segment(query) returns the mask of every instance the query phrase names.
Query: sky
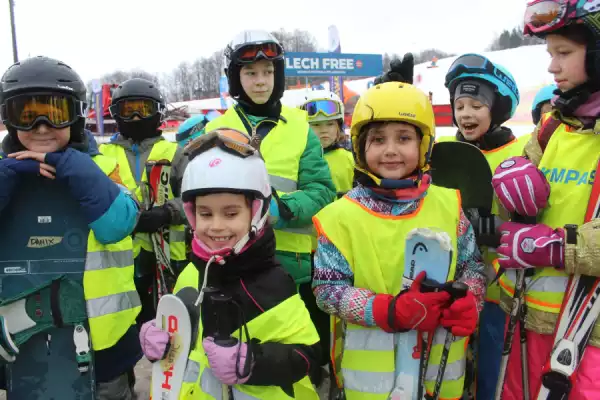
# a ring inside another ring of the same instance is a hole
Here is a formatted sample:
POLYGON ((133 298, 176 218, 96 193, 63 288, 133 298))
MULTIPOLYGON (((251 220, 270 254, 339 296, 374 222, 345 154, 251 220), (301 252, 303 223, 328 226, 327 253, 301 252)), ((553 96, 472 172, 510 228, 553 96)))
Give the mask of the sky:
MULTIPOLYGON (((510 29, 522 23, 526 0, 339 0, 319 1, 307 0, 295 2, 288 0, 20 0, 14 0, 19 59, 40 55, 61 59, 75 69, 85 81, 102 76, 115 70, 143 69, 159 75, 170 72, 182 61, 192 61, 224 48, 236 33, 245 29, 288 30, 301 29, 311 32, 323 50, 327 50, 329 25, 336 25, 340 34, 342 53, 400 53, 435 48, 448 52, 458 53, 483 51, 503 29, 510 29)), ((0 75, 10 66, 13 62, 8 1, 0 1, 0 75)))

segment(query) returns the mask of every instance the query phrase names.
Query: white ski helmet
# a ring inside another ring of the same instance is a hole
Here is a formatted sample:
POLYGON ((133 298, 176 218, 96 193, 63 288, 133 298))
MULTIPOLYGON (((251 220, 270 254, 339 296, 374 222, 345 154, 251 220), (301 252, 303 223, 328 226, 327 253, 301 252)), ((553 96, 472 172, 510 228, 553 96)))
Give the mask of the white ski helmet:
POLYGON ((317 122, 335 120, 344 120, 344 104, 336 94, 327 90, 311 90, 306 92, 304 103, 299 108, 307 112, 309 122, 317 122))
MULTIPOLYGON (((248 195, 252 198, 252 211, 251 229, 231 250, 236 254, 263 229, 268 218, 268 213, 271 195, 271 189, 265 163, 257 151, 250 155, 239 155, 232 151, 227 151, 219 146, 215 146, 196 154, 190 154, 190 161, 185 169, 182 181, 182 198, 186 215, 192 229, 196 231, 195 208, 195 197, 203 195, 226 192, 248 195)), ((194 140, 185 148, 187 149, 193 146, 194 140)), ((204 134, 209 135, 215 131, 204 134)))

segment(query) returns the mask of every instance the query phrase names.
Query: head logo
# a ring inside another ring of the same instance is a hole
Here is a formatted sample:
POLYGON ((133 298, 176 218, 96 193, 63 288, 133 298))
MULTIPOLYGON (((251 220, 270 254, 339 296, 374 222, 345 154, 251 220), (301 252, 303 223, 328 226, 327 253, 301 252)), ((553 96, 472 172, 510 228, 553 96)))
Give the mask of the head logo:
POLYGON ((212 168, 216 167, 223 161, 219 158, 215 158, 209 162, 209 167, 212 168))
POLYGON ((414 119, 416 118, 416 114, 410 113, 403 112, 399 113, 400 117, 406 117, 414 119))

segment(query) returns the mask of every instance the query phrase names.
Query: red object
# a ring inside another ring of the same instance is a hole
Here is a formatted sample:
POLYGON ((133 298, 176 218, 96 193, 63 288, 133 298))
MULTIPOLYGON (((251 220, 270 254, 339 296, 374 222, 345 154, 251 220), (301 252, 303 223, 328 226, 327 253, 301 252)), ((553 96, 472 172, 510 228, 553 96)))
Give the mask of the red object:
POLYGON ((437 127, 449 127, 453 126, 452 108, 450 104, 443 105, 433 105, 433 109, 435 117, 435 122, 437 127))

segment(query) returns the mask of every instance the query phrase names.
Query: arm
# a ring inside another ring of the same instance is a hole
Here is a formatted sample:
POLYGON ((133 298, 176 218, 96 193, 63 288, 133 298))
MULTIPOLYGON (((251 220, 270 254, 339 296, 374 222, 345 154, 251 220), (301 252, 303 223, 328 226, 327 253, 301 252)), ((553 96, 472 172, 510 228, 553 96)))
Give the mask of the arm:
POLYGON ((456 280, 466 284, 477 300, 478 312, 482 309, 486 291, 486 284, 485 265, 476 242, 476 239, 473 228, 462 210, 461 211, 458 232, 458 248, 456 274, 455 275, 456 280))
POLYGON ((541 146, 538 140, 539 134, 541 127, 542 121, 540 121, 531 135, 530 139, 524 148, 524 156, 530 160, 534 165, 538 166, 541 160, 543 153, 541 146))
POLYGON ((0 213, 8 204, 17 185, 18 181, 18 177, 17 173, 8 167, 8 163, 12 162, 15 160, 7 159, 2 159, 0 154, 0 213))
POLYGON ((285 221, 288 227, 302 227, 311 224, 312 217, 325 206, 333 201, 336 197, 336 192, 327 163, 324 159, 321 145, 317 137, 312 130, 309 129, 306 147, 300 161, 298 180, 298 191, 286 194, 281 196, 281 200, 285 206, 287 206, 294 216, 293 220, 285 221))
POLYGON ((46 162, 56 167, 56 178, 66 184, 71 194, 79 203, 89 225, 99 242, 106 244, 119 242, 131 233, 137 221, 138 213, 138 207, 135 201, 126 190, 121 188, 107 176, 103 172, 88 155, 73 149, 68 149, 63 153, 50 153, 46 155, 46 162))
POLYGON ((250 377, 246 384, 260 386, 280 386, 286 389, 306 376, 309 375, 319 367, 319 359, 321 352, 319 341, 311 346, 304 345, 286 344, 270 342, 266 342, 254 346, 255 363, 250 377))
POLYGON ((354 276, 347 261, 338 249, 325 236, 321 235, 318 240, 318 246, 314 261, 315 266, 312 286, 318 307, 325 312, 338 317, 346 321, 368 327, 377 327, 373 314, 373 304, 376 294, 364 288, 357 288, 353 286, 354 276))
POLYGON ((171 225, 182 225, 188 223, 183 209, 183 204, 181 198, 181 191, 183 175, 188 163, 188 157, 184 155, 183 150, 184 149, 178 148, 175 154, 172 165, 172 172, 170 182, 173 194, 175 198, 167 202, 167 206, 171 212, 171 225))
POLYGON ((600 277, 600 263, 598 263, 600 244, 600 219, 597 218, 578 227, 577 234, 577 244, 571 244, 567 243, 565 246, 565 254, 564 258, 565 270, 568 274, 579 274, 600 277))

